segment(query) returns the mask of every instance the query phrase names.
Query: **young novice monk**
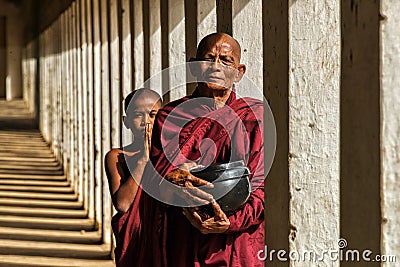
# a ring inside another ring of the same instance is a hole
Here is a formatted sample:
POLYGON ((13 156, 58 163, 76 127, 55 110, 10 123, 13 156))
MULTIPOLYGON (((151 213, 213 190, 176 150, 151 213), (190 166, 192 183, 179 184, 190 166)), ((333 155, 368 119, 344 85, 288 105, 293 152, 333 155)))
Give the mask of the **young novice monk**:
MULTIPOLYGON (((155 117, 161 106, 161 98, 156 92, 149 89, 138 89, 129 94, 125 99, 125 110, 124 123, 126 127, 132 131, 135 140, 129 145, 122 148, 115 148, 108 152, 105 158, 105 168, 108 180, 113 205, 118 212, 112 219, 112 227, 116 239, 115 258, 117 266, 130 266, 131 264, 126 261, 125 252, 123 247, 127 245, 131 246, 140 247, 140 245, 134 243, 140 240, 138 237, 142 231, 140 215, 141 188, 139 187, 144 171, 146 165, 149 160, 149 155, 151 144, 151 135, 155 117), (130 216, 134 220, 127 220, 130 216)), ((142 252, 137 251, 138 255, 142 252)))

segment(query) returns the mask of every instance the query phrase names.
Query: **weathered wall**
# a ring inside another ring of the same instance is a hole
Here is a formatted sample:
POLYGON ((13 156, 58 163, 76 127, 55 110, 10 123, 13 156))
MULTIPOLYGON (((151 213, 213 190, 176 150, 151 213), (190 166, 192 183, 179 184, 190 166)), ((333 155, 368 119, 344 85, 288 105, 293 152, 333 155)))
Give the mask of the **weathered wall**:
MULTIPOLYGON (((339 237, 339 101, 340 75, 340 10, 339 3, 334 1, 289 1, 289 133, 289 193, 290 249, 300 252, 310 250, 320 255, 326 250, 336 248, 339 237)), ((339 262, 326 258, 315 264, 322 264, 326 266, 339 266, 339 262)), ((306 261, 291 262, 291 266, 309 266, 314 264, 306 261)))
MULTIPOLYGON (((399 199, 400 189, 400 106, 400 77, 398 71, 400 67, 400 18, 398 12, 400 9, 400 2, 395 0, 382 0, 381 5, 381 12, 383 19, 381 22, 381 49, 382 54, 381 61, 381 121, 381 157, 382 161, 381 178, 382 216, 382 236, 381 244, 382 253, 388 255, 397 255, 397 261, 400 261, 400 203, 399 199)), ((393 266, 393 263, 383 263, 383 266, 393 266)))

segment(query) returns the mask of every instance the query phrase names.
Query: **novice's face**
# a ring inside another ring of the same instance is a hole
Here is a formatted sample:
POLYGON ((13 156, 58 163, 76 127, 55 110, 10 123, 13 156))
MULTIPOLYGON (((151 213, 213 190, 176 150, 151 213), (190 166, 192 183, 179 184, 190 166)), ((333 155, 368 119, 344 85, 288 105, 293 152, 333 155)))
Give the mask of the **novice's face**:
POLYGON ((155 99, 144 97, 138 97, 136 100, 135 98, 131 104, 130 102, 129 108, 126 115, 127 115, 125 119, 125 123, 132 132, 136 137, 144 137, 146 123, 154 124, 154 120, 157 113, 161 106, 160 100, 155 103, 155 99))

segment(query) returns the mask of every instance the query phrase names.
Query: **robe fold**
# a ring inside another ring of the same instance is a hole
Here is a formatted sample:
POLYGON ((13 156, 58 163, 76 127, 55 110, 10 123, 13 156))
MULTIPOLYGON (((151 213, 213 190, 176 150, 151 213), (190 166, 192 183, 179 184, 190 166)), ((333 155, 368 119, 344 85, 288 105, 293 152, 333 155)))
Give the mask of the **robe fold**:
POLYGON ((263 102, 249 97, 237 99, 233 91, 224 107, 215 110, 212 99, 199 97, 196 89, 193 95, 172 102, 159 110, 153 129, 151 154, 150 159, 158 175, 153 174, 146 168, 142 186, 128 212, 112 221, 117 238, 116 258, 118 266, 190 267, 207 266, 262 266, 265 264, 257 259, 257 252, 264 249, 264 173, 263 156, 264 152, 263 133, 263 102), (223 234, 203 234, 194 227, 190 223, 182 213, 182 207, 165 204, 158 200, 160 196, 151 196, 145 192, 148 186, 160 188, 159 184, 167 182, 161 178, 185 162, 192 161, 205 166, 210 164, 231 162, 237 160, 243 160, 252 173, 249 177, 252 189, 249 199, 243 206, 237 210, 227 213, 230 223, 229 229, 223 234))

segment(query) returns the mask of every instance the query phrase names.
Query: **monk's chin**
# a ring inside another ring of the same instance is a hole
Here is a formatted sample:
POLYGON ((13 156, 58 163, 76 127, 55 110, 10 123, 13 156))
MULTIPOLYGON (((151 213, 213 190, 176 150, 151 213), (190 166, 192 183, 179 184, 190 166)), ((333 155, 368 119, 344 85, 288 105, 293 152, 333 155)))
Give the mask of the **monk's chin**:
POLYGON ((210 82, 206 82, 205 84, 207 88, 211 89, 209 90, 218 91, 225 91, 230 89, 226 87, 226 86, 215 83, 210 82))

